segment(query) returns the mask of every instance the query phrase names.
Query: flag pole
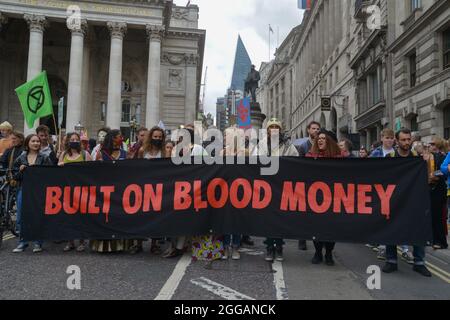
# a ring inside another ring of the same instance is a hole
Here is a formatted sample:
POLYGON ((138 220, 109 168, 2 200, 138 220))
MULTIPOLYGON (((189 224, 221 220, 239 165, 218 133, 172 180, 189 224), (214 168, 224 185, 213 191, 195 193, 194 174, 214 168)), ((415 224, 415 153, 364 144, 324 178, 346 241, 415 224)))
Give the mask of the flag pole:
POLYGON ((270 44, 271 40, 270 36, 271 30, 270 32, 271 28, 270 23, 269 25, 269 49, 268 62, 270 62, 271 58, 270 60, 271 54, 270 56, 271 50, 270 46, 271 42, 270 44))

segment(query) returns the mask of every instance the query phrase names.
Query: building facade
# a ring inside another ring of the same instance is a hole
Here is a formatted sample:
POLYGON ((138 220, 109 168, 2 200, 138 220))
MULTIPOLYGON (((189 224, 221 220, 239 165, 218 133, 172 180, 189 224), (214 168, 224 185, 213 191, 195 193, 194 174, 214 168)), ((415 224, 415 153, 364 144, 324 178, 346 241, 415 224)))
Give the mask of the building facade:
MULTIPOLYGON (((368 147, 379 139, 382 128, 398 129, 405 127, 418 132, 425 141, 430 141, 433 136, 450 138, 450 0, 342 0, 338 1, 318 0, 313 2, 311 10, 306 11, 301 26, 292 29, 297 31, 297 36, 293 38, 289 60, 278 70, 282 73, 293 71, 292 80, 292 110, 290 114, 292 139, 306 137, 306 125, 314 120, 329 130, 336 132, 337 136, 350 138, 356 146, 361 145, 368 147), (324 98, 331 102, 330 107, 322 103, 324 98)), ((268 77, 262 83, 259 96, 267 116, 283 117, 277 97, 284 90, 275 90, 279 80, 273 72, 276 68, 271 65, 268 77), (269 85, 270 79, 275 81, 274 89, 269 85)), ((264 64, 261 73, 269 68, 264 64)), ((286 49, 280 48, 280 54, 286 49)))
POLYGON ((389 51, 392 58, 393 122, 396 127, 406 127, 418 132, 421 137, 428 142, 435 136, 450 138, 450 2, 445 0, 421 0, 419 1, 395 1, 395 23, 394 27, 395 37, 394 41, 390 44, 389 51))
MULTIPOLYGON (((126 136, 134 119, 140 126, 152 127, 163 121, 167 129, 174 129, 180 125, 194 121, 198 111, 205 36, 205 31, 198 29, 199 8, 193 4, 188 7, 176 7, 171 0, 116 0, 112 1, 20 0, 0 0, 0 118, 8 120, 19 128, 23 127, 23 115, 13 89, 35 76, 42 70, 47 70, 55 112, 57 116, 57 103, 62 96, 65 102, 63 127, 70 132, 80 123, 90 134, 103 126, 121 129, 126 136)), ((54 128, 52 120, 41 119, 42 122, 54 128)))

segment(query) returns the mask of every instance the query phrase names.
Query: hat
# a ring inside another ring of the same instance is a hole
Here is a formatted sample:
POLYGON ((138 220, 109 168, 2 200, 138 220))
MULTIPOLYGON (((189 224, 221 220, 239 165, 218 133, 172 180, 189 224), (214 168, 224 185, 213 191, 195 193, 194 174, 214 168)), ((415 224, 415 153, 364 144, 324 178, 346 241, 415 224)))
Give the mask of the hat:
POLYGON ((4 121, 4 122, 0 124, 0 129, 6 129, 13 130, 13 126, 7 121, 4 121))
POLYGON ((280 121, 276 118, 271 118, 268 122, 266 126, 268 129, 270 126, 274 126, 274 125, 279 127, 281 131, 283 128, 281 121, 280 121))

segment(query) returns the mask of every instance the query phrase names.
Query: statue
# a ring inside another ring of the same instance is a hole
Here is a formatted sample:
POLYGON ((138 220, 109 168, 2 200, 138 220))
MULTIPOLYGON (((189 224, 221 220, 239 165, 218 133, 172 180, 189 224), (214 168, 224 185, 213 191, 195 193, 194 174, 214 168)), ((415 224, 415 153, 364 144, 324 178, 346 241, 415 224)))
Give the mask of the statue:
POLYGON ((256 90, 258 86, 260 79, 260 73, 256 70, 254 65, 251 66, 251 70, 249 73, 245 82, 245 96, 249 93, 251 93, 252 101, 254 103, 256 103, 256 90))

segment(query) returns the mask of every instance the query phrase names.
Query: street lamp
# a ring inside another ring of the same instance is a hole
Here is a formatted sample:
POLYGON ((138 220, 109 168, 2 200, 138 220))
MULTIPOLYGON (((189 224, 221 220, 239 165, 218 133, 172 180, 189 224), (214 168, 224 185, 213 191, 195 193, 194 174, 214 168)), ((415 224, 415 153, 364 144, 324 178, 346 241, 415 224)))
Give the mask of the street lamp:
POLYGON ((134 116, 129 123, 131 130, 131 139, 134 143, 135 141, 135 134, 137 129, 139 125, 139 124, 134 116))
POLYGON ((79 122, 75 127, 75 131, 79 133, 81 136, 83 129, 84 131, 84 126, 79 122))

